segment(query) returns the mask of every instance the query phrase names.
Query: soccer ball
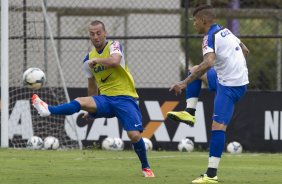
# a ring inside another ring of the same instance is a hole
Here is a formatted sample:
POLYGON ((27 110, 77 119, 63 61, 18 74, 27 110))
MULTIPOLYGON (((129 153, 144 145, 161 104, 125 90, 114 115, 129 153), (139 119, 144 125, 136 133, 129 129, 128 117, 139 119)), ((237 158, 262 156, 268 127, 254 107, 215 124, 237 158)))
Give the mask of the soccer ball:
POLYGON ((33 136, 29 138, 27 142, 27 148, 30 149, 37 149, 35 150, 40 149, 43 147, 43 142, 41 138, 37 136, 33 136))
POLYGON ((143 138, 145 145, 146 151, 151 151, 153 149, 153 145, 150 139, 146 138, 143 138))
POLYGON ((232 154, 237 154, 242 153, 243 149, 242 145, 238 142, 234 141, 232 142, 230 142, 227 146, 227 152, 231 153, 232 154))
POLYGON ((116 151, 120 151, 124 149, 124 143, 122 139, 118 138, 117 138, 108 137, 104 139, 102 143, 102 148, 106 150, 116 151))
POLYGON ((102 148, 106 150, 111 150, 114 144, 114 138, 110 137, 105 138, 102 142, 102 148))
POLYGON ((59 148, 59 141, 56 137, 50 136, 49 136, 45 138, 44 141, 44 149, 55 150, 59 148))
POLYGON ((115 142, 116 149, 120 151, 124 149, 124 143, 122 139, 118 138, 114 138, 114 142, 115 142))
POLYGON ((26 87, 34 90, 38 90, 38 89, 42 88, 46 80, 45 74, 41 69, 37 68, 30 68, 26 70, 23 75, 23 83, 26 87))
POLYGON ((194 147, 194 145, 193 141, 188 138, 185 138, 181 140, 178 145, 178 150, 181 151, 185 151, 189 152, 193 151, 194 147))

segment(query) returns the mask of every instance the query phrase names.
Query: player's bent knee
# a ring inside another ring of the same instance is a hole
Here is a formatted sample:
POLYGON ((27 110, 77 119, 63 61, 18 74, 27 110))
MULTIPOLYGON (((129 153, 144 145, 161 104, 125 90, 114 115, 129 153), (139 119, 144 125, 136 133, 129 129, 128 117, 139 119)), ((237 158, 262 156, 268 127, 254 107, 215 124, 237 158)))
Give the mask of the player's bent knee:
POLYGON ((212 130, 221 130, 226 131, 227 127, 228 126, 223 123, 220 123, 213 121, 212 126, 212 130))
POLYGON ((83 97, 78 97, 74 99, 75 101, 79 102, 81 106, 84 106, 85 104, 85 99, 84 101, 83 97))
POLYGON ((79 102, 82 108, 82 109, 87 108, 96 108, 96 105, 92 97, 78 97, 74 99, 79 102))
POLYGON ((206 83, 207 84, 208 84, 207 73, 206 73, 202 75, 199 79, 206 83))
POLYGON ((134 142, 138 142, 141 138, 141 135, 139 131, 128 131, 128 137, 130 138, 131 142, 136 143, 134 142))

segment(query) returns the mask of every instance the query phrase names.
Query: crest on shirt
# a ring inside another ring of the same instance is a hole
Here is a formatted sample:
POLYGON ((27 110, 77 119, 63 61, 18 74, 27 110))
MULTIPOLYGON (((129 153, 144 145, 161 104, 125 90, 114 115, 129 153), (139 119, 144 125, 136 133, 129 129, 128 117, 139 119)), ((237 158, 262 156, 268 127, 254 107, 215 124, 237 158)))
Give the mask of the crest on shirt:
POLYGON ((207 50, 208 44, 208 36, 206 35, 203 39, 202 45, 202 49, 205 50, 207 50))
POLYGON ((115 41, 112 43, 113 47, 113 51, 121 51, 120 47, 120 43, 116 41, 115 41))

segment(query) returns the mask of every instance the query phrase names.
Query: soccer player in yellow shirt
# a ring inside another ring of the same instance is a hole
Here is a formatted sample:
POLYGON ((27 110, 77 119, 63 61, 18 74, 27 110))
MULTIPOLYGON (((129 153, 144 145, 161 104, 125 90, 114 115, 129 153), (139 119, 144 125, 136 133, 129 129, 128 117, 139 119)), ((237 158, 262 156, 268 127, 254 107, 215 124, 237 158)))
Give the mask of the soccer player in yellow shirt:
POLYGON ((145 177, 154 177, 154 173, 151 170, 147 159, 145 145, 141 135, 143 130, 141 113, 137 101, 138 95, 136 91, 133 78, 129 71, 127 63, 125 62, 121 44, 117 41, 106 40, 107 33, 103 22, 95 20, 88 27, 90 39, 94 47, 94 49, 84 58, 83 71, 88 79, 88 97, 79 97, 68 103, 62 104, 55 106, 50 106, 39 98, 35 93, 32 98, 32 104, 37 110, 41 117, 45 117, 51 115, 70 115, 84 109, 87 113, 83 116, 86 117, 99 118, 104 117, 106 118, 117 117, 119 121, 127 132, 128 136, 133 144, 134 149, 140 160, 143 173, 145 177), (100 94, 97 93, 99 89, 100 94))

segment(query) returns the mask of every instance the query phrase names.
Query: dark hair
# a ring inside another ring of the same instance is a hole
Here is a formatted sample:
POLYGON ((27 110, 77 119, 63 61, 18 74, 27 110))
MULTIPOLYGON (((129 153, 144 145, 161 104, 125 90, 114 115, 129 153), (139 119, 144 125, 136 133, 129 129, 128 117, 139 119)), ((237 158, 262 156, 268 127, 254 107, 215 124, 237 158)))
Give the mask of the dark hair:
POLYGON ((101 24, 104 31, 106 30, 105 27, 104 23, 103 22, 98 20, 95 20, 91 22, 90 25, 95 26, 101 24))
POLYGON ((199 16, 205 15, 210 17, 211 18, 216 18, 216 16, 213 10, 213 7, 209 5, 201 5, 197 7, 196 8, 193 12, 193 17, 197 15, 201 15, 199 16))

